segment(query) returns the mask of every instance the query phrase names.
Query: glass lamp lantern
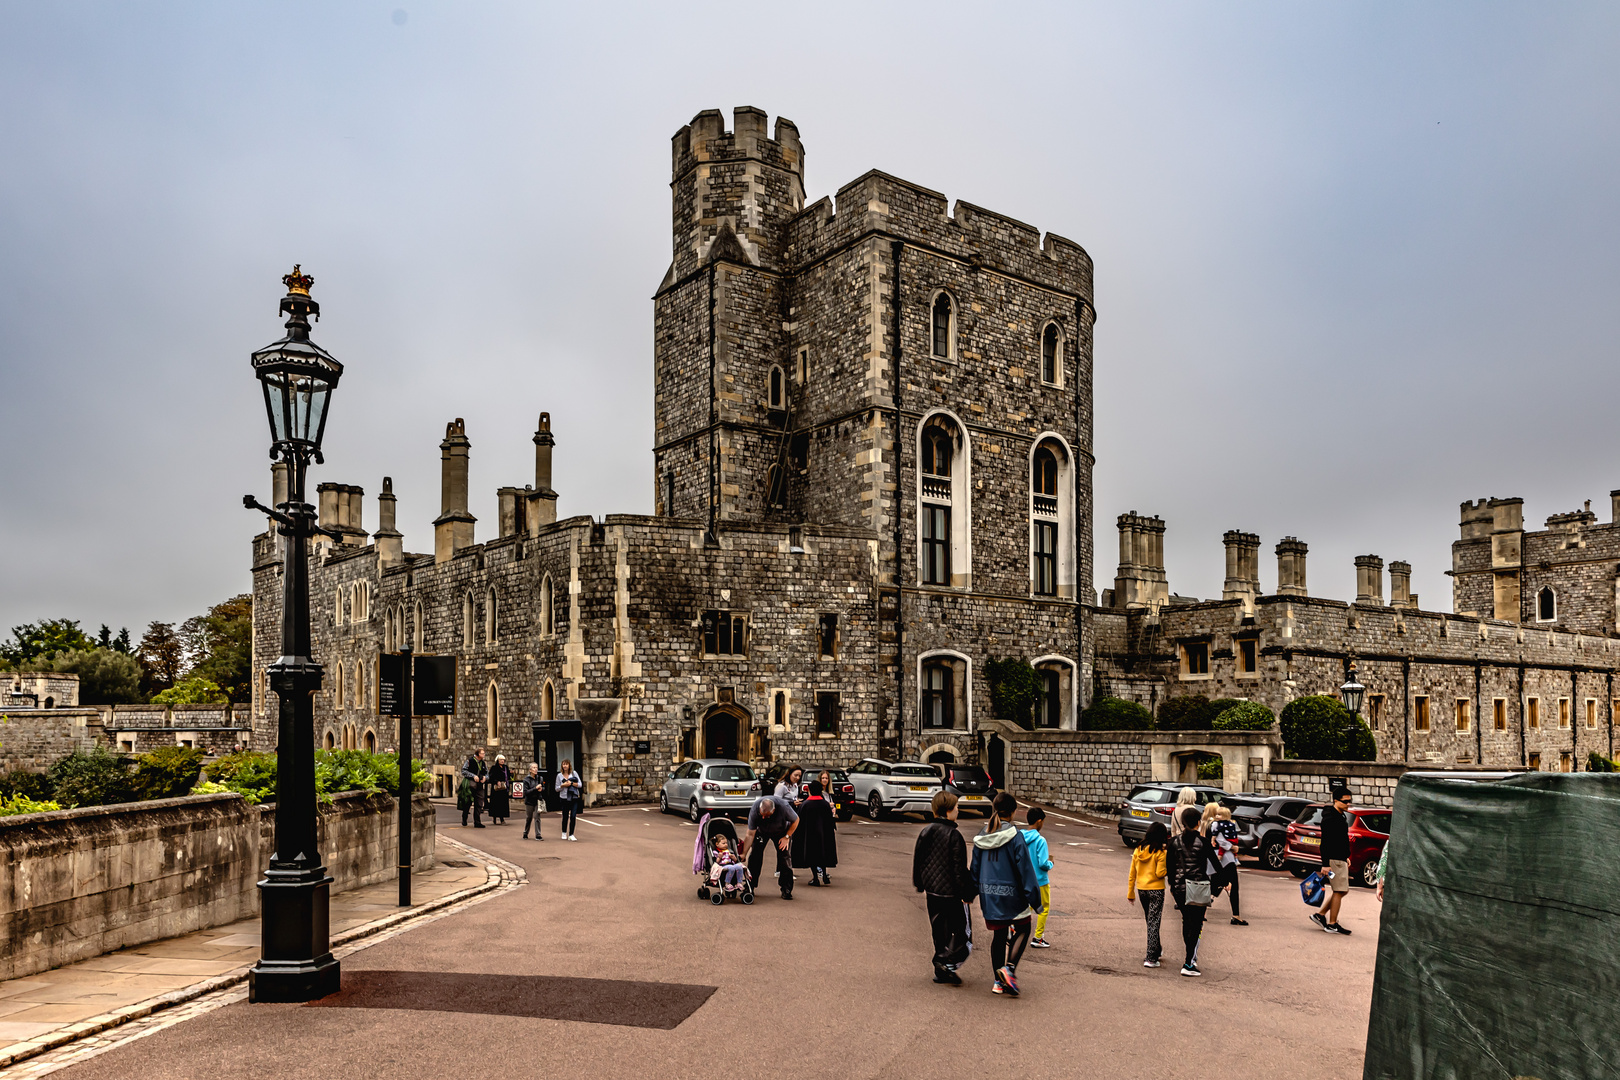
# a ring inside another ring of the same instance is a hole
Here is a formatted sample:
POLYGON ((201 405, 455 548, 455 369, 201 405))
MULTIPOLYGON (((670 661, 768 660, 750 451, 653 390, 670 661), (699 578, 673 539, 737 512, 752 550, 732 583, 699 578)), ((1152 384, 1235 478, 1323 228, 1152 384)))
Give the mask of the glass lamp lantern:
POLYGON ((251 359, 255 374, 262 384, 272 439, 271 456, 323 460, 320 450, 330 399, 344 368, 333 356, 310 340, 310 318, 319 318, 319 304, 310 297, 309 290, 314 280, 297 266, 282 279, 289 291, 280 304, 280 311, 288 315, 285 337, 253 353, 251 359))
POLYGON ((1362 706, 1366 688, 1357 681, 1355 672, 1352 667, 1348 674, 1348 679, 1340 688, 1340 697, 1346 709, 1353 715, 1358 715, 1362 706))

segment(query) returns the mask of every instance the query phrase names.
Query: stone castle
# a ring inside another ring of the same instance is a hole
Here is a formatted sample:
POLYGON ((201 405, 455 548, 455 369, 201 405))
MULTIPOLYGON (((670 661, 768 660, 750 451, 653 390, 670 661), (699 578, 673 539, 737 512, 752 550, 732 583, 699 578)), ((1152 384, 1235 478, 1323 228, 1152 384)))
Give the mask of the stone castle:
MULTIPOLYGON (((594 803, 653 799, 672 762, 694 755, 846 763, 863 756, 1003 761, 983 667, 992 658, 1026 659, 1042 681, 1034 725, 1063 732, 1098 693, 1158 703, 1188 692, 1259 700, 1276 709, 1300 694, 1334 693, 1352 664, 1368 690, 1367 711, 1383 760, 1577 768, 1589 748, 1612 754, 1620 525, 1596 527, 1589 512, 1549 518, 1547 533, 1523 533, 1518 499, 1466 504, 1454 556, 1455 614, 1419 611, 1405 563, 1392 562, 1386 603, 1379 558, 1361 557, 1354 603, 1309 596, 1304 541, 1280 541, 1276 592, 1261 591, 1257 535, 1229 531, 1223 598, 1202 603, 1169 593, 1160 518, 1121 514, 1119 566, 1099 605, 1092 578, 1092 261, 1076 243, 875 170, 806 207, 803 146, 792 122, 741 107, 728 131, 718 111, 701 112, 672 138, 673 260, 654 298, 655 514, 557 518, 549 414, 539 414, 533 483, 499 488, 496 537, 479 543, 468 507, 470 438, 461 419, 447 425, 433 554, 407 553, 385 477, 374 534, 363 528, 361 487, 320 484, 320 521, 340 538, 323 540, 312 558, 313 653, 328 674, 316 701, 317 734, 327 747, 392 747, 393 723, 375 713, 377 657, 402 646, 458 658, 457 713, 420 720, 417 747, 445 795, 473 749, 504 754, 516 770, 573 760, 594 803)), ((256 746, 276 741, 263 670, 280 652, 280 548, 269 533, 253 540, 256 746)))

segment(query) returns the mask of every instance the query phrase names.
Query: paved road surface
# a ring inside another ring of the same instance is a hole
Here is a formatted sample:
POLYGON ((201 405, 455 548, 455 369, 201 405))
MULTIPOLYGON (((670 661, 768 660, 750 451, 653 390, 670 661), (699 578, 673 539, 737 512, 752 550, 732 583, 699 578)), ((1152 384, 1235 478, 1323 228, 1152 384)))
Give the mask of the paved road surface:
POLYGON ((1354 937, 1331 937, 1308 924, 1292 877, 1255 872, 1243 875, 1246 928, 1229 926, 1226 900, 1218 901, 1201 949, 1204 979, 1182 979, 1168 959, 1179 944, 1179 919, 1166 912, 1167 966, 1143 970, 1144 935, 1139 910, 1123 900, 1128 855, 1111 831, 1051 817, 1054 948, 1025 954, 1020 1000, 993 996, 984 934, 959 989, 932 984, 924 902, 909 886, 910 854, 920 821, 871 823, 860 817, 840 828, 840 865, 828 890, 799 886, 791 903, 765 887, 754 907, 700 903, 690 871, 693 826, 640 808, 616 808, 583 817, 575 844, 559 841, 552 814, 544 843, 520 840, 521 824, 475 831, 442 813, 440 829, 526 868, 531 884, 353 955, 344 964, 351 1005, 398 1004, 404 1008, 232 1004, 60 1072, 64 1080, 243 1076, 381 1078, 468 1076, 707 1077, 784 1071, 808 1077, 982 1077, 1233 1078, 1360 1077, 1379 905, 1369 890, 1353 890, 1342 918, 1354 937), (439 979, 394 972, 485 976, 439 979))

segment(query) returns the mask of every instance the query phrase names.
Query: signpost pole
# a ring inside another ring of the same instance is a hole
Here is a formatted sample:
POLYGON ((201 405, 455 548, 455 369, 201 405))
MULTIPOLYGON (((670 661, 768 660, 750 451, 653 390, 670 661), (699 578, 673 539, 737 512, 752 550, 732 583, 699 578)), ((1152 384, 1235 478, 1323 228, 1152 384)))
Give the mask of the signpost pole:
POLYGON ((398 754, 399 771, 397 800, 399 841, 398 892, 398 905, 405 908, 411 905, 412 840, 413 764, 412 753, 412 674, 413 659, 411 647, 407 644, 401 649, 402 689, 399 721, 398 754))

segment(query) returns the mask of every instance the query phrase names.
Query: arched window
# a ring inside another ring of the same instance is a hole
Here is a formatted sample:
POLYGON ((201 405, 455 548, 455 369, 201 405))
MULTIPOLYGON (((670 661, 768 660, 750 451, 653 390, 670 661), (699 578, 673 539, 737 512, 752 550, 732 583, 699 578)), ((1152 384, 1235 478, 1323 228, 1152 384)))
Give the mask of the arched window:
POLYGON ((335 590, 334 599, 334 624, 340 626, 344 623, 344 604, 343 589, 340 587, 335 590))
POLYGON ((782 369, 774 364, 770 369, 768 377, 768 408, 772 410, 782 410, 786 408, 785 399, 784 375, 782 369))
POLYGON ((485 616, 485 634, 486 644, 493 645, 498 641, 498 602, 495 590, 492 586, 487 593, 485 616))
POLYGON ((1057 480, 1058 468, 1056 456, 1049 446, 1043 445, 1037 448, 1033 461, 1032 476, 1032 486, 1035 494, 1055 499, 1057 495, 1057 480))
POLYGON ((1537 605, 1537 615, 1538 621, 1556 621, 1556 598, 1554 590, 1550 587, 1544 587, 1538 592, 1537 605))
POLYGON ((1036 440, 1030 459, 1030 497, 1031 593, 1036 596, 1073 597, 1075 580, 1074 503, 1070 453, 1060 437, 1050 433, 1036 440))
POLYGON ((499 738, 499 696, 495 685, 492 681, 487 690, 487 739, 492 743, 497 742, 499 738))
POLYGON ((423 607, 419 600, 415 602, 413 611, 414 621, 412 638, 414 651, 419 653, 424 651, 425 636, 423 607))
POLYGON ((941 291, 935 296, 932 306, 932 353, 935 357, 948 359, 954 357, 955 312, 952 300, 948 293, 941 291))
POLYGON ((355 707, 365 710, 369 708, 367 666, 365 661, 358 661, 356 667, 354 701, 355 707))
POLYGON ((1073 664, 1065 658, 1056 656, 1040 657, 1032 663, 1040 683, 1040 694, 1033 709, 1033 720, 1037 728, 1054 729, 1067 729, 1073 726, 1073 664))
POLYGON ((918 662, 919 708, 919 727, 925 733, 932 730, 966 730, 970 727, 971 709, 970 705, 971 675, 969 661, 957 652, 936 652, 923 655, 918 662))
POLYGON ((476 644, 475 633, 475 603, 472 594, 468 593, 464 598, 463 617, 463 648, 472 649, 476 644))
POLYGON ((325 749, 329 751, 336 749, 336 739, 332 730, 328 728, 325 732, 323 741, 325 749))
POLYGON ((553 586, 551 577, 548 572, 543 578, 540 588, 540 632, 545 635, 552 635, 555 631, 555 626, 553 614, 553 586))
POLYGON ((1062 338, 1056 323, 1048 323, 1043 330, 1041 341, 1041 377, 1043 382, 1052 385, 1059 385, 1062 381, 1062 338))
POLYGON ((930 663, 923 666, 923 702, 922 725, 925 729, 954 728, 953 689, 953 670, 945 663, 930 663))
POLYGON ((363 748, 368 753, 375 753, 377 748, 376 741, 376 735, 374 730, 369 729, 364 733, 363 748))
POLYGON ((951 460, 954 454, 954 443, 949 429, 942 426, 933 426, 924 429, 922 448, 922 470, 925 475, 946 478, 951 475, 951 460))
POLYGON ((341 710, 345 707, 344 684, 344 664, 340 661, 336 666, 335 671, 334 694, 334 704, 336 709, 341 710))
POLYGON ((970 459, 966 431, 952 415, 938 411, 926 418, 918 430, 918 560, 920 584, 971 588, 971 508, 970 459))
POLYGON ((554 719, 555 711, 555 691, 552 683, 548 680, 543 687, 541 702, 541 720, 548 723, 554 719))

